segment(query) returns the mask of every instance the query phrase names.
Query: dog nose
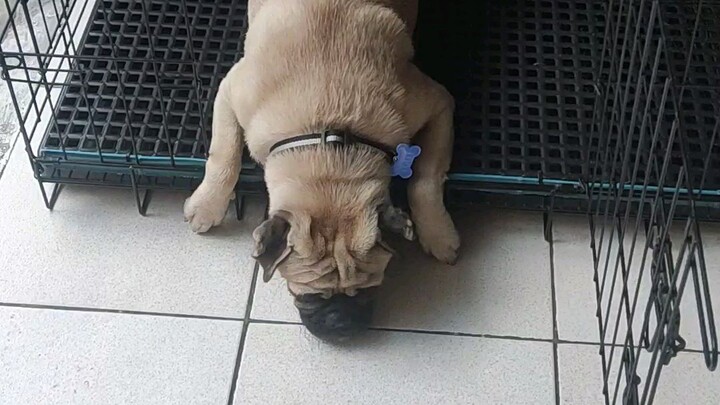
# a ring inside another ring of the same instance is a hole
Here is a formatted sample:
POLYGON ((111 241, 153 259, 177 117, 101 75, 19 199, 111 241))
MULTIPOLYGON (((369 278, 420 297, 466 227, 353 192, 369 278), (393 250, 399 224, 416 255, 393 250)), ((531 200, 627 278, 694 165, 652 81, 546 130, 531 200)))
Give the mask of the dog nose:
POLYGON ((303 325, 314 335, 322 340, 329 342, 340 342, 351 338, 369 327, 372 317, 372 299, 368 291, 360 290, 357 295, 351 297, 344 294, 336 294, 327 299, 318 294, 309 294, 297 296, 294 303, 298 309, 303 325))
POLYGON ((331 312, 327 314, 324 320, 326 327, 331 330, 342 330, 347 329, 351 327, 351 323, 348 318, 344 316, 338 312, 331 312))

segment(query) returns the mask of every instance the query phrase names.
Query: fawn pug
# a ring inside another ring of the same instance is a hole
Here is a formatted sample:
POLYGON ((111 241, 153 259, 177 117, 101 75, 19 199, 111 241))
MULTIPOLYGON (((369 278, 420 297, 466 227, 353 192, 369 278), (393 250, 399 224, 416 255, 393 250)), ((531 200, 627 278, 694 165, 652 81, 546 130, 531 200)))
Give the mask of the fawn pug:
POLYGON ((454 263, 461 242, 443 202, 443 186, 452 157, 454 100, 445 88, 426 76, 413 63, 412 35, 417 15, 417 0, 249 0, 249 22, 244 55, 221 82, 214 104, 211 142, 204 180, 184 206, 185 217, 194 232, 204 232, 222 222, 240 172, 243 147, 264 167, 269 200, 269 218, 254 231, 255 256, 261 264, 266 282, 278 270, 285 279, 304 323, 316 336, 330 340, 347 337, 368 325, 372 304, 371 289, 380 284, 393 251, 382 240, 380 226, 383 219, 398 223, 407 238, 412 236, 411 226, 425 251, 444 263, 454 263), (412 223, 388 204, 392 157, 401 143, 421 146, 421 153, 414 162, 407 191, 412 223))

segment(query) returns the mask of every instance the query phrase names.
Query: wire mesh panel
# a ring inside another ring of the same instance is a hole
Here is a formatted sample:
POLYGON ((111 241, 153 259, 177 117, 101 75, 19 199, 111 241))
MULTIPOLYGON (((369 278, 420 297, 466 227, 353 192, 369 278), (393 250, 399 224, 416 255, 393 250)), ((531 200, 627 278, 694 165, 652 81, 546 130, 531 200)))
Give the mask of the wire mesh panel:
MULTIPOLYGON (((23 137, 38 179, 43 182, 97 184, 138 188, 194 188, 202 176, 209 143, 212 100, 222 77, 242 55, 244 38, 247 28, 246 3, 230 0, 203 2, 195 0, 110 0, 94 1, 66 0, 20 1, 1 0, 6 2, 10 18, 3 31, 0 64, 20 120, 23 137)), ((247 159, 245 178, 257 179, 257 168, 247 159)))
POLYGON ((88 153, 94 158, 141 162, 154 162, 172 165, 193 164, 189 159, 198 159, 197 165, 202 165, 208 148, 208 106, 224 74, 242 54, 242 41, 245 28, 244 9, 235 6, 236 2, 229 1, 204 4, 196 1, 164 1, 146 2, 129 0, 100 1, 76 61, 81 70, 73 75, 57 112, 57 125, 50 128, 41 152, 46 156, 81 157, 88 153))
MULTIPOLYGON (((11 19, 3 26, 0 67, 17 110, 38 178, 42 181, 153 187, 158 184, 181 188, 193 188, 202 174, 210 138, 211 102, 222 77, 242 55, 247 22, 247 1, 227 0, 204 2, 196 0, 0 0, 6 3, 11 19), (141 177, 172 177, 166 181, 150 181, 141 177)), ((473 0, 447 2, 422 1, 416 36, 417 61, 428 74, 445 84, 456 98, 456 141, 450 186, 471 189, 490 188, 500 194, 548 195, 561 189, 577 198, 571 203, 579 207, 583 181, 592 177, 587 162, 595 158, 590 138, 605 26, 605 3, 582 0, 516 0, 478 4, 473 0)), ((697 156, 706 152, 708 136, 706 121, 712 117, 713 80, 717 80, 708 59, 693 64, 690 79, 706 89, 689 88, 684 107, 690 113, 685 125, 694 168, 704 161, 697 156)), ((679 49, 688 43, 687 28, 694 22, 682 2, 665 22, 672 46, 679 49)), ((711 159, 703 187, 720 191, 720 162, 711 159)), ((241 180, 261 181, 260 170, 247 158, 241 180)), ((707 33, 704 51, 718 46, 710 25, 701 32, 707 33)), ((717 16, 713 10, 702 17, 708 22, 717 16)))
MULTIPOLYGON (((582 191, 591 180, 602 181, 603 170, 615 170, 618 166, 598 164, 611 161, 615 138, 607 135, 608 127, 597 127, 593 136, 593 122, 601 122, 594 104, 609 74, 610 53, 615 52, 618 59, 621 46, 609 47, 604 42, 609 25, 606 20, 608 7, 618 8, 619 1, 607 2, 580 0, 514 0, 479 4, 472 0, 459 0, 451 2, 422 2, 416 37, 417 61, 423 69, 447 87, 456 99, 456 139, 449 186, 451 201, 478 199, 477 190, 496 195, 513 194, 513 201, 502 205, 542 208, 547 205, 547 196, 563 195, 555 201, 556 209, 577 210, 586 205, 582 191)), ((684 123, 689 169, 696 185, 705 194, 720 196, 720 156, 716 154, 707 159, 714 130, 718 96, 716 55, 718 46, 716 7, 706 7, 698 26, 698 34, 704 38, 702 44, 696 43, 695 58, 689 69, 682 108, 686 118, 684 123), (697 177, 706 174, 703 182, 697 177)), ((688 48, 695 22, 695 7, 686 1, 664 1, 664 23, 672 65, 660 60, 658 80, 668 77, 670 70, 681 75, 685 70, 685 55, 678 55, 688 48)), ((625 108, 632 109, 635 82, 630 82, 629 96, 605 100, 604 109, 598 113, 614 112, 619 115, 623 101, 631 104, 625 108)), ((703 200, 699 212, 703 218, 718 218, 717 206, 703 200)), ((673 152, 669 178, 673 178, 681 165, 678 146, 673 152)), ((612 72, 626 74, 630 60, 626 60, 612 72)), ((648 147, 635 143, 636 151, 647 159, 648 147)), ((637 177, 642 179, 644 166, 640 164, 637 177)), ((614 125, 632 125, 628 118, 614 125)), ((657 178, 650 178, 650 186, 658 186, 657 178)))
POLYGON ((593 81, 599 58, 605 13, 602 2, 574 0, 480 2, 469 0, 448 2, 422 1, 416 44, 419 65, 429 74, 444 84, 456 98, 456 138, 452 172, 459 175, 495 175, 536 178, 576 180, 583 177, 595 94, 593 81))
POLYGON ((720 3, 699 1, 674 2, 653 0, 612 0, 608 5, 590 154, 588 195, 591 200, 590 218, 605 395, 606 403, 652 403, 659 384, 662 369, 681 351, 688 349, 683 334, 691 328, 699 331, 698 350, 702 350, 707 368, 715 370, 718 360, 717 338, 707 276, 709 264, 705 262, 697 210, 701 204, 717 207, 718 195, 716 185, 720 152, 717 139, 720 120, 720 28, 717 22, 720 3))

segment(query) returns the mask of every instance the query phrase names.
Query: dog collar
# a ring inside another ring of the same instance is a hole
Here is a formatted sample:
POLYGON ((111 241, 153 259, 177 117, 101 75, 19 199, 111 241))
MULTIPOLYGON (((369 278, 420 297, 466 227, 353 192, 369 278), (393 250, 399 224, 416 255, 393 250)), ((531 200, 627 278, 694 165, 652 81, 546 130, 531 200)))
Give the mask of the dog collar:
POLYGON ((270 148, 270 154, 276 153, 297 148, 311 146, 328 144, 344 146, 355 144, 360 144, 377 150, 387 156, 388 159, 391 163, 394 159, 396 154, 393 150, 384 145, 363 139, 351 133, 338 131, 329 130, 319 133, 314 133, 301 135, 289 138, 276 143, 270 148))
POLYGON ((301 135, 285 139, 274 144, 269 151, 270 155, 284 151, 304 147, 329 144, 343 146, 355 144, 360 144, 374 149, 384 154, 391 165, 392 176, 397 176, 408 180, 412 175, 412 165, 415 159, 420 155, 421 149, 418 145, 399 144, 394 150, 382 144, 366 140, 348 132, 328 130, 320 133, 314 133, 301 135))

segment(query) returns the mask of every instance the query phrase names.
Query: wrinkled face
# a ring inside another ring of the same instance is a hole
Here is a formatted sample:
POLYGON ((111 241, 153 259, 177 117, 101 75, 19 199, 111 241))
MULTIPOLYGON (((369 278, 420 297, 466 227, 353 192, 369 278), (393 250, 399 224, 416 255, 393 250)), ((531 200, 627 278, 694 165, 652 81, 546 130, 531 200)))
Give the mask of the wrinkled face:
POLYGON ((389 204, 389 167, 383 157, 361 149, 320 149, 278 156, 266 165, 266 177, 271 205, 269 216, 253 233, 256 244, 254 255, 262 267, 265 281, 269 281, 275 272, 279 272, 286 281, 304 324, 315 335, 326 340, 335 340, 345 338, 368 326, 372 311, 372 289, 382 283, 385 270, 394 253, 382 240, 380 225, 386 225, 390 229, 412 237, 412 224, 407 215, 389 204))
POLYGON ((269 279, 276 270, 286 279, 289 290, 295 296, 307 294, 317 294, 327 299, 336 294, 356 295, 358 289, 367 288, 379 285, 382 281, 385 268, 392 257, 392 251, 381 239, 377 213, 373 212, 354 218, 315 219, 302 213, 276 212, 254 232, 259 248, 255 255, 264 266, 265 279, 269 279), (276 250, 272 251, 259 252, 265 247, 271 245, 276 250))
POLYGON ((276 270, 284 277, 305 325, 313 333, 319 337, 331 340, 347 337, 369 325, 372 309, 372 289, 382 283, 385 270, 393 255, 393 250, 382 240, 380 228, 402 233, 412 239, 412 225, 407 214, 387 204, 378 204, 376 200, 371 200, 361 209, 352 210, 322 217, 315 217, 307 213, 282 211, 271 213, 270 218, 261 224, 253 233, 256 243, 255 256, 263 268, 264 280, 268 282, 276 270))

